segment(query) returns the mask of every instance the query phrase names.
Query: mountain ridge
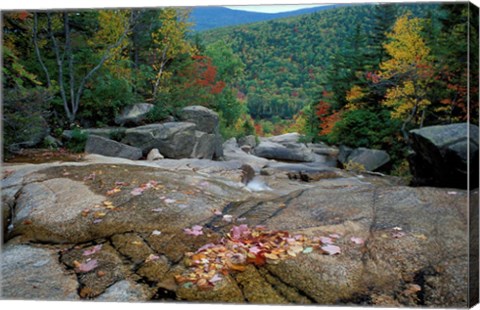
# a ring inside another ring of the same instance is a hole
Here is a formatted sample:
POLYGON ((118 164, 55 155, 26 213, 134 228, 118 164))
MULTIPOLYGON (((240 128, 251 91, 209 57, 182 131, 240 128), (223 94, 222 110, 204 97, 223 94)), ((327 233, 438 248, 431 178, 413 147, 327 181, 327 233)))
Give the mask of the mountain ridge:
POLYGON ((190 22, 194 24, 192 28, 193 31, 200 32, 224 27, 235 26, 290 17, 313 13, 348 5, 349 4, 333 4, 331 5, 324 5, 312 8, 308 8, 285 12, 275 13, 264 13, 239 10, 216 6, 205 6, 193 8, 190 15, 190 22))

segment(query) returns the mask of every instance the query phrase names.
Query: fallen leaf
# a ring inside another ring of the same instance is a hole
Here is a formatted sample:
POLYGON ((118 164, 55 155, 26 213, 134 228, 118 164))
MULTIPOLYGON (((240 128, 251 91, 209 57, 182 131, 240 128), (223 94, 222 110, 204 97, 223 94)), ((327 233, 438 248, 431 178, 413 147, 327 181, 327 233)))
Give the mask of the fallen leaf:
POLYGON ((115 184, 115 186, 127 186, 130 184, 125 182, 120 181, 116 181, 115 184))
POLYGON ((110 201, 106 200, 104 201, 103 202, 104 206, 110 206, 114 204, 110 201))
POLYGON ((213 277, 208 280, 210 283, 215 284, 215 283, 220 281, 224 279, 220 276, 221 275, 215 274, 213 277))
POLYGON ((97 270, 97 275, 98 277, 102 277, 106 275, 106 272, 99 270, 98 272, 97 270))
POLYGON ((320 240, 322 244, 333 244, 334 242, 332 238, 328 237, 320 237, 320 240))
POLYGON ((142 242, 140 241, 132 241, 131 244, 135 245, 139 246, 137 245, 142 245, 142 242))
POLYGON ((156 236, 157 236, 161 235, 161 231, 155 230, 153 231, 152 231, 151 235, 156 236))
POLYGON ((83 252, 83 256, 88 256, 96 253, 102 249, 102 244, 98 244, 100 245, 95 245, 92 249, 88 250, 86 250, 83 252))
POLYGON ((94 213, 94 218, 100 218, 105 216, 106 214, 107 213, 103 212, 98 211, 94 213))
POLYGON ((151 210, 154 212, 162 212, 163 210, 163 208, 156 208, 151 210))
POLYGON ((222 219, 224 221, 229 223, 232 222, 233 216, 231 215, 226 214, 228 215, 224 215, 222 219))
POLYGON ((222 215, 222 212, 218 210, 214 209, 213 212, 214 214, 220 216, 218 215, 222 215))
POLYGON ((140 188, 134 188, 130 193, 132 194, 130 195, 136 196, 141 195, 143 193, 144 189, 140 188))
POLYGON ((305 248, 302 252, 302 253, 307 254, 311 253, 313 252, 313 248, 312 247, 309 247, 305 248))
POLYGON ((28 220, 24 220, 23 223, 25 225, 31 225, 32 223, 32 221, 27 219, 28 220))
POLYGON ((82 218, 83 217, 87 217, 90 211, 90 209, 85 209, 81 211, 82 218))
POLYGON ((334 245, 326 245, 321 247, 321 249, 329 255, 333 255, 341 253, 341 251, 339 247, 334 245))
POLYGON ((339 234, 334 233, 336 234, 330 234, 329 237, 336 239, 342 238, 341 237, 341 235, 339 234))
POLYGON ((359 245, 364 244, 364 240, 362 238, 356 237, 351 237, 350 240, 354 243, 359 245))
POLYGON ((91 271, 97 267, 98 267, 98 260, 97 262, 96 258, 85 263, 81 263, 77 268, 77 272, 85 273, 91 271))
POLYGON ((407 234, 405 232, 399 231, 400 232, 396 232, 392 233, 392 237, 396 239, 398 239, 403 237, 407 234))
POLYGON ((258 246, 254 246, 250 248, 249 247, 249 252, 255 254, 255 255, 262 251, 258 246))
POLYGON ((170 204, 176 202, 176 200, 174 199, 170 199, 168 198, 164 200, 165 203, 170 204))
POLYGON ((73 265, 75 268, 79 268, 81 265, 81 263, 76 260, 73 261, 73 265))
POLYGON ((112 189, 108 191, 107 191, 106 195, 108 196, 112 195, 121 191, 121 189, 117 187, 116 187, 112 189))
POLYGON ((414 294, 422 290, 421 286, 416 284, 408 284, 407 288, 403 292, 404 295, 409 295, 414 294))
POLYGON ((264 256, 269 259, 275 260, 279 259, 278 255, 269 253, 265 253, 264 256))
POLYGON ((93 222, 93 224, 97 224, 103 221, 102 219, 95 219, 93 222))
POLYGON ((152 262, 150 261, 155 261, 161 258, 159 256, 154 254, 150 254, 145 260, 145 263, 152 262))
POLYGON ((196 236, 203 235, 203 230, 202 232, 203 227, 198 225, 196 225, 191 228, 185 228, 184 231, 187 235, 191 235, 196 236))

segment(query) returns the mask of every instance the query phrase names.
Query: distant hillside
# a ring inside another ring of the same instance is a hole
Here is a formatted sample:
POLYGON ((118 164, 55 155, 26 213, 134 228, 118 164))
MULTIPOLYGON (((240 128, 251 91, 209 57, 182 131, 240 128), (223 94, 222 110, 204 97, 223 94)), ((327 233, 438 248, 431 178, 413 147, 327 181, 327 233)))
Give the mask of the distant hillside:
MULTIPOLYGON (((357 25, 366 44, 370 44, 375 4, 362 4, 325 10, 305 15, 233 27, 221 28, 202 32, 202 37, 207 45, 220 40, 232 46, 233 51, 239 56, 246 65, 244 77, 237 81, 240 96, 246 99, 251 115, 256 118, 270 118, 275 116, 290 118, 309 102, 318 98, 326 79, 326 74, 334 68, 335 61, 334 57, 351 48, 352 41, 357 25)), ((397 16, 409 11, 419 17, 438 13, 439 4, 397 4, 397 16)))
POLYGON ((281 18, 296 16, 317 12, 334 8, 342 5, 335 4, 337 5, 328 5, 311 8, 279 13, 264 13, 250 12, 238 10, 234 10, 223 7, 197 7, 193 8, 190 17, 190 22, 194 23, 193 31, 203 31, 218 28, 252 23, 271 20, 281 18))

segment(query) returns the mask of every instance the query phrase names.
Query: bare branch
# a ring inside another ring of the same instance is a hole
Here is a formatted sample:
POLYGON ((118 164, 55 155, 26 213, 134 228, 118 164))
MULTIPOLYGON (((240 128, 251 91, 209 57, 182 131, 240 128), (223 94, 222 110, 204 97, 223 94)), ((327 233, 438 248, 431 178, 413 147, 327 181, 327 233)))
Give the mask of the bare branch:
POLYGON ((41 66, 41 67, 45 74, 47 82, 47 87, 51 89, 51 81, 49 72, 44 63, 42 59, 38 45, 38 39, 37 35, 38 29, 38 17, 37 12, 34 12, 34 16, 33 35, 33 40, 35 51, 38 61, 41 66))
POLYGON ((63 61, 60 56, 60 53, 57 41, 53 33, 52 26, 52 21, 50 13, 47 13, 48 27, 48 32, 50 36, 52 42, 58 68, 58 80, 60 91, 64 106, 65 111, 69 120, 72 120, 72 112, 68 106, 68 102, 66 96, 65 90, 63 82, 63 61))

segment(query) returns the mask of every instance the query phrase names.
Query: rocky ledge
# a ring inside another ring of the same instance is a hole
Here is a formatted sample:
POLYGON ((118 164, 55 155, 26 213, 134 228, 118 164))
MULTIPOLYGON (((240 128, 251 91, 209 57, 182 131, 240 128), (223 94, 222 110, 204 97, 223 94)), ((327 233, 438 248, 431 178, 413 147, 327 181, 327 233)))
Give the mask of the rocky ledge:
MULTIPOLYGON (((468 223, 477 215, 468 213, 467 190, 425 187, 413 188, 400 185, 397 179, 384 176, 349 172, 330 167, 310 171, 314 176, 305 183, 301 176, 292 178, 292 164, 267 163, 260 176, 259 168, 250 182, 245 181, 245 169, 240 161, 219 162, 198 159, 164 160, 152 162, 88 155, 85 162, 4 166, 2 185, 2 221, 5 230, 1 258, 3 299, 31 299, 121 301, 185 301, 290 304, 467 307, 469 303, 468 287, 469 267, 468 223)), ((306 162, 300 169, 304 175, 309 173, 306 162)))

